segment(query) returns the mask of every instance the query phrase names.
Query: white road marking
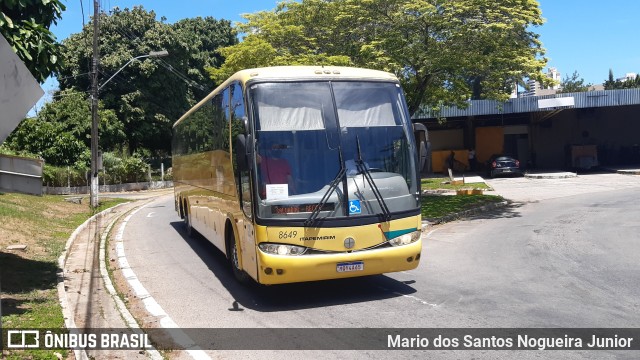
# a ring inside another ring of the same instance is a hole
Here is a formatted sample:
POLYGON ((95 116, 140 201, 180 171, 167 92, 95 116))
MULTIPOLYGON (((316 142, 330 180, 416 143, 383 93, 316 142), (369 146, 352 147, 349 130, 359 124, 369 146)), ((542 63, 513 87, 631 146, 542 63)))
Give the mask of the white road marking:
POLYGON ((442 242, 447 243, 453 243, 452 241, 440 240, 441 239, 430 238, 430 236, 434 233, 440 229, 434 229, 427 233, 428 234, 423 235, 423 238, 426 240, 428 237, 430 241, 442 242))
POLYGON ((423 304, 423 305, 427 305, 432 307, 436 307, 438 306, 437 304, 433 304, 414 296, 410 295, 403 294, 398 292, 392 292, 395 294, 400 295, 404 297, 409 298, 413 300, 417 301, 423 304))
MULTIPOLYGON (((393 291, 391 291, 391 293, 416 301, 417 301, 423 304, 423 305, 427 305, 432 307, 436 307, 438 306, 437 304, 433 304, 426 301, 415 296, 403 294, 399 292, 393 291)), ((390 290, 381 286, 377 287, 385 291, 390 291, 390 290)))
POLYGON ((152 218, 155 213, 156 212, 151 212, 149 213, 148 213, 146 217, 148 218, 152 218))
MULTIPOLYGON (((137 333, 142 333, 135 319, 129 311, 124 303, 117 293, 106 268, 106 243, 107 237, 111 229, 118 219, 116 217, 108 226, 101 235, 99 249, 100 274, 105 284, 105 287, 115 302, 118 310, 128 326, 133 329, 137 333)), ((151 348, 146 350, 150 357, 155 360, 163 360, 162 355, 152 345, 151 348)), ((120 247, 122 243, 115 245, 120 247)))
MULTIPOLYGON (((172 329, 171 335, 176 343, 180 344, 193 359, 212 360, 200 347, 198 347, 195 343, 188 335, 179 329, 179 327, 149 293, 139 280, 130 266, 126 258, 124 248, 123 237, 126 226, 129 220, 140 210, 149 204, 145 204, 132 212, 125 218, 121 224, 115 237, 115 242, 116 254, 118 258, 118 263, 125 278, 138 297, 142 299, 144 305, 148 312, 155 316, 160 318, 159 324, 164 328, 172 329)), ((152 212, 146 216, 151 217, 152 212)))

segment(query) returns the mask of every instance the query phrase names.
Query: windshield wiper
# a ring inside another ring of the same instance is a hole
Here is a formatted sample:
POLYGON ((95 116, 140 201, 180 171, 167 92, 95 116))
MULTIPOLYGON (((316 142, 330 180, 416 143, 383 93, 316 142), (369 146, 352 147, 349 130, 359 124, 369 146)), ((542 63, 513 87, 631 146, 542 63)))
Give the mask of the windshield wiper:
POLYGON ((342 181, 346 173, 346 168, 342 160, 342 156, 340 153, 340 160, 341 168, 336 176, 329 185, 329 187, 309 217, 304 223, 306 227, 310 226, 314 224, 321 211, 324 207, 328 201, 330 197, 337 188, 342 181))
POLYGON ((372 178, 370 171, 362 158, 360 146, 359 138, 356 134, 357 155, 357 159, 355 161, 358 172, 363 174, 363 176, 369 184, 377 200, 382 211, 382 218, 386 221, 390 221, 391 216, 390 212, 380 192, 372 178))

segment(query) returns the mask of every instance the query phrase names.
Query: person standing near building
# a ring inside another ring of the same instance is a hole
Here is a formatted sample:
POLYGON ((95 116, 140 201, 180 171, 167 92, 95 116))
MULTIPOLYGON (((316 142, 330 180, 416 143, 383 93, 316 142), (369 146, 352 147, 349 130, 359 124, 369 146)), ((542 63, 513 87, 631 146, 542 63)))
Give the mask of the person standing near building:
POLYGON ((475 151, 474 149, 470 149, 468 153, 468 161, 470 169, 470 171, 476 171, 476 156, 475 151))
POLYGON ((452 150, 447 158, 447 163, 448 169, 454 170, 455 161, 455 152, 453 151, 452 150))

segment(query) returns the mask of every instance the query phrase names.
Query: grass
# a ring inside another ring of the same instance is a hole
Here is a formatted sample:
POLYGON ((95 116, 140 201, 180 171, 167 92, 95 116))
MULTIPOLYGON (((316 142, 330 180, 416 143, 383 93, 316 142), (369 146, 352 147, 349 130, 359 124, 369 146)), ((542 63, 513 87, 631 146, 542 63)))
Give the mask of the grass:
POLYGON ((449 215, 457 213, 489 204, 503 201, 502 196, 492 195, 426 195, 422 197, 422 217, 429 219, 440 218, 449 215))
MULTIPOLYGON (((61 254, 71 233, 90 216, 104 209, 126 201, 122 199, 104 200, 98 209, 92 210, 84 200, 81 205, 65 201, 63 197, 47 195, 41 197, 29 195, 0 193, 0 272, 1 324, 3 328, 28 329, 64 328, 64 321, 57 294, 57 259, 61 254), (7 250, 8 245, 27 245, 26 250, 11 251, 7 250)), ((66 350, 49 350, 5 351, 2 356, 11 359, 56 359, 55 351, 65 357, 69 356, 66 350)))
MULTIPOLYGON (((422 198, 422 213, 423 217, 432 219, 439 218, 492 203, 503 201, 502 197, 494 195, 424 195, 422 198)), ((458 184, 453 185, 449 183, 449 179, 445 177, 422 178, 422 190, 447 190, 451 191, 471 189, 492 190, 485 182, 458 184)))
POLYGON ((486 190, 491 189, 487 184, 483 182, 477 183, 470 183, 455 185, 448 184, 449 178, 443 177, 436 177, 432 178, 422 178, 422 190, 437 190, 442 189, 449 190, 472 189, 482 189, 486 190))

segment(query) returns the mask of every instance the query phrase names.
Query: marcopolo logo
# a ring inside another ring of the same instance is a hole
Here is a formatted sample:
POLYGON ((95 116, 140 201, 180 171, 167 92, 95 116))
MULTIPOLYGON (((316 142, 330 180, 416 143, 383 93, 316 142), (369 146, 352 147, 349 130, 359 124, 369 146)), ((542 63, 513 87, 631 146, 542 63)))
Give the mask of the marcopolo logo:
POLYGON ((38 330, 8 330, 7 333, 7 348, 38 348, 40 345, 40 334, 38 330))
POLYGON ((5 331, 3 335, 2 344, 6 344, 7 349, 79 349, 141 349, 152 348, 147 334, 142 332, 133 332, 103 331, 106 329, 84 329, 80 332, 76 331, 68 332, 64 330, 36 330, 32 329, 28 330, 13 329, 5 331))

